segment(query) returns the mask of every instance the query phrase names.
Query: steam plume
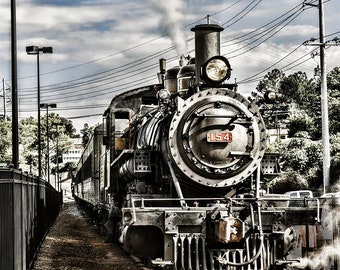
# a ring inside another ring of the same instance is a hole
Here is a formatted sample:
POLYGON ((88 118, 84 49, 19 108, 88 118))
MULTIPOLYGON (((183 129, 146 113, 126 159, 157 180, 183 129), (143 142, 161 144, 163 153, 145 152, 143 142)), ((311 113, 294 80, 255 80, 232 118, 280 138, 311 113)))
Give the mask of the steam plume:
POLYGON ((339 256, 340 242, 338 238, 334 243, 334 246, 331 245, 323 247, 323 248, 320 253, 315 253, 307 258, 302 258, 301 257, 300 262, 293 263, 289 266, 295 268, 300 269, 306 269, 307 267, 310 269, 319 269, 319 267, 325 267, 330 264, 331 259, 337 257, 335 256, 339 256))
POLYGON ((165 30, 166 34, 169 35, 173 43, 177 48, 178 54, 183 54, 186 50, 186 36, 183 30, 184 15, 185 3, 181 0, 162 1, 160 0, 149 0, 156 10, 162 14, 162 18, 159 23, 161 27, 165 30))

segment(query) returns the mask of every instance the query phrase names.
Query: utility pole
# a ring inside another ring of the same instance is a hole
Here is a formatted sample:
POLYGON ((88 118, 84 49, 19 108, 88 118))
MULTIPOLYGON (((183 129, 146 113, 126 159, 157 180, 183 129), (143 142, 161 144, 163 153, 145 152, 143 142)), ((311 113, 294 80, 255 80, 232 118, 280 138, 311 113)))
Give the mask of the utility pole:
POLYGON ((321 104, 322 126, 322 134, 323 156, 323 192, 326 193, 326 190, 329 185, 330 169, 330 154, 329 131, 328 101, 327 85, 326 62, 326 53, 325 49, 326 45, 328 46, 339 45, 339 39, 335 38, 332 41, 328 42, 325 41, 325 32, 324 17, 323 0, 319 0, 318 5, 307 3, 304 4, 319 8, 319 43, 315 43, 315 39, 311 39, 311 40, 304 43, 306 45, 315 46, 319 46, 320 50, 320 76, 321 84, 320 82, 321 92, 321 104), (334 41, 334 43, 331 42, 334 41))
POLYGON ((11 55, 12 77, 12 161, 14 168, 19 169, 19 153, 18 132, 18 102, 17 79, 17 48, 16 25, 16 0, 11 0, 11 55))
POLYGON ((322 125, 322 133, 323 155, 323 173, 324 193, 326 193, 326 189, 329 185, 330 165, 330 153, 329 134, 329 130, 328 103, 327 82, 326 65, 325 44, 324 29, 325 31, 324 20, 323 0, 319 0, 319 29, 320 51, 320 57, 321 79, 321 103, 322 125))
POLYGON ((2 88, 3 92, 2 90, 3 94, 3 102, 4 110, 3 108, 4 112, 4 119, 5 123, 7 121, 6 108, 6 92, 5 85, 5 81, 6 80, 2 79, 2 88))

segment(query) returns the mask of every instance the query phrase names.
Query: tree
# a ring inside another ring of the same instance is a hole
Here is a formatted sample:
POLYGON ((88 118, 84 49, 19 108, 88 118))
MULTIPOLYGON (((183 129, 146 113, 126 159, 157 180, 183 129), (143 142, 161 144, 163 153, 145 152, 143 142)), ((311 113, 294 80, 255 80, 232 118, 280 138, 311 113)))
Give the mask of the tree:
POLYGON ((297 72, 283 78, 279 91, 282 95, 283 102, 290 104, 290 103, 294 103, 299 105, 300 109, 309 111, 310 107, 312 101, 313 104, 315 101, 320 99, 319 96, 320 94, 316 83, 312 80, 307 77, 306 73, 302 72, 297 72))
POLYGON ((307 182, 305 178, 300 175, 299 173, 293 171, 293 170, 289 170, 280 176, 276 178, 270 183, 269 182, 269 187, 273 193, 283 193, 294 190, 301 190, 308 189, 309 187, 307 182))
MULTIPOLYGON (((321 113, 320 80, 309 79, 304 72, 297 72, 284 78, 281 83, 281 87, 279 91, 282 95, 282 102, 289 104, 296 104, 299 110, 305 112, 312 121, 314 126, 314 129, 310 136, 316 140, 321 139, 322 135, 321 113)), ((328 100, 329 122, 330 134, 335 134, 340 132, 340 99, 339 101, 340 93, 340 67, 335 67, 327 76, 328 100)))
POLYGON ((310 139, 305 137, 307 133, 302 133, 300 134, 296 134, 297 136, 288 141, 283 143, 282 154, 282 168, 287 169, 289 168, 303 175, 307 176, 310 172, 311 167, 318 166, 316 167, 321 167, 322 165, 321 161, 322 157, 322 149, 320 141, 313 141, 310 139))
POLYGON ((306 114, 304 113, 300 113, 302 114, 297 114, 290 116, 291 117, 287 120, 288 136, 289 137, 293 137, 299 132, 305 132, 307 133, 309 138, 312 136, 310 134, 314 133, 316 128, 313 122, 313 119, 306 114))
POLYGON ((86 123, 85 122, 83 129, 80 130, 80 132, 82 135, 82 143, 84 147, 86 146, 90 139, 93 134, 94 130, 94 127, 88 127, 90 126, 86 123))
POLYGON ((335 67, 332 71, 328 73, 327 78, 327 85, 329 96, 328 102, 329 108, 329 116, 330 122, 329 124, 330 134, 336 134, 340 132, 340 98, 339 100, 340 94, 340 67, 335 67))
POLYGON ((11 162, 11 156, 10 156, 9 152, 11 145, 11 123, 3 120, 4 119, 0 119, 0 162, 4 162, 9 163, 11 162))
MULTIPOLYGON (((281 102, 274 102, 273 104, 269 104, 263 103, 260 109, 262 115, 267 128, 278 128, 278 119, 283 119, 287 118, 288 107, 285 103, 280 101, 281 102)), ((279 94, 280 93, 281 85, 283 81, 286 76, 281 70, 277 69, 273 69, 272 71, 268 72, 268 74, 264 76, 264 78, 260 81, 256 87, 256 89, 260 94, 260 96, 265 96, 266 91, 273 91, 279 94)))
POLYGON ((331 71, 327 74, 327 88, 330 89, 334 90, 335 88, 338 91, 340 91, 340 66, 339 66, 337 67, 336 67, 331 71))
MULTIPOLYGON (((50 163, 56 163, 55 156, 60 156, 69 149, 72 144, 69 138, 77 137, 75 128, 73 126, 71 121, 54 113, 50 113, 48 116, 48 135, 47 132, 47 115, 44 115, 41 119, 41 144, 42 154, 41 158, 42 172, 46 171, 47 167, 47 155, 51 156, 50 163), (58 142, 58 154, 56 152, 58 142), (49 148, 49 153, 45 152, 49 148), (47 143, 49 143, 49 147, 47 147, 47 143)), ((37 119, 30 117, 20 121, 19 126, 20 142, 22 146, 21 162, 21 168, 25 164, 29 166, 29 171, 37 171, 38 161, 38 136, 37 119)))
MULTIPOLYGON (((297 72, 287 76, 274 69, 258 84, 257 89, 263 92, 265 88, 277 86, 274 90, 281 94, 280 102, 276 103, 276 108, 282 108, 283 104, 288 104, 295 110, 290 110, 291 115, 288 119, 280 118, 267 118, 273 120, 280 120, 277 124, 269 123, 273 126, 280 125, 286 126, 289 130, 289 137, 288 141, 275 144, 270 146, 270 150, 281 154, 280 160, 284 175, 272 182, 272 186, 274 189, 278 187, 283 188, 285 181, 290 188, 297 188, 296 183, 299 188, 309 188, 316 189, 322 186, 322 149, 321 101, 320 94, 320 80, 309 79, 304 72, 297 72)), ((327 75, 329 115, 329 122, 331 138, 330 144, 331 148, 331 183, 338 179, 340 174, 340 105, 339 97, 340 95, 340 67, 336 67, 327 75)))
POLYGON ((59 169, 59 172, 69 172, 73 171, 76 167, 76 164, 73 162, 67 162, 63 167, 59 169))
POLYGON ((277 179, 276 179, 270 184, 273 190, 280 190, 284 185, 285 182, 287 187, 280 191, 285 192, 289 190, 300 189, 307 189, 318 190, 322 185, 322 160, 322 146, 321 141, 315 141, 311 140, 307 132, 297 132, 295 137, 283 142, 275 144, 275 151, 280 153, 280 167, 284 173, 277 179))
MULTIPOLYGON (((330 151, 331 159, 330 178, 330 183, 334 186, 339 185, 340 173, 340 133, 335 134, 337 135, 331 135, 330 138, 330 147, 331 145, 330 151)), ((333 191, 337 191, 339 190, 335 190, 333 191)), ((339 186, 336 187, 339 188, 339 186)))
POLYGON ((256 88, 256 90, 263 93, 267 90, 273 90, 278 92, 281 87, 282 80, 285 78, 285 75, 281 70, 277 69, 273 69, 272 71, 268 72, 268 74, 264 76, 264 77, 258 84, 256 88))
POLYGON ((28 118, 24 119, 19 122, 19 144, 21 145, 19 165, 26 171, 32 172, 37 170, 38 162, 38 147, 33 147, 33 145, 38 145, 37 119, 31 117, 28 118), (24 167, 28 166, 28 168, 24 167))

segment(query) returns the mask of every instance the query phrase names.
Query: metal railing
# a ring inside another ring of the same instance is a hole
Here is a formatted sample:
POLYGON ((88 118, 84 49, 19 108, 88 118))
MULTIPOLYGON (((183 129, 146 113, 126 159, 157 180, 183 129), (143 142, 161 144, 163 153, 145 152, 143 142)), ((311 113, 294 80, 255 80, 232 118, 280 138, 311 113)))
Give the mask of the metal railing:
POLYGON ((30 269, 32 265, 40 246, 44 239, 50 227, 54 222, 59 213, 62 203, 62 192, 58 192, 48 183, 32 175, 27 174, 15 169, 7 168, 0 168, 0 250, 0 269, 13 270, 23 270, 30 269))

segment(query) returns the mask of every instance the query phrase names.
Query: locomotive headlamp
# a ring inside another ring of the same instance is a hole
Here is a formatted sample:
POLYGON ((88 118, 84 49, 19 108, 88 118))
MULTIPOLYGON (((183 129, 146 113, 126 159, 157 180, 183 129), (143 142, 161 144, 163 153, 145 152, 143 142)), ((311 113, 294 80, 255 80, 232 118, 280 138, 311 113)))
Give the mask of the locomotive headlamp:
POLYGON ((169 100, 171 96, 170 92, 166 89, 163 89, 159 90, 157 94, 157 98, 162 101, 164 101, 169 100))
POLYGON ((202 66, 202 75, 204 80, 211 83, 220 83, 227 79, 231 78, 230 77, 231 68, 229 62, 225 57, 221 56, 215 56, 211 58, 202 66))
POLYGON ((124 222, 126 223, 130 223, 131 222, 133 218, 131 213, 129 212, 124 212, 123 217, 124 222))
POLYGON ((267 103, 271 103, 269 104, 275 103, 276 99, 277 101, 278 96, 277 92, 276 92, 272 90, 267 90, 264 95, 265 101, 267 103))

